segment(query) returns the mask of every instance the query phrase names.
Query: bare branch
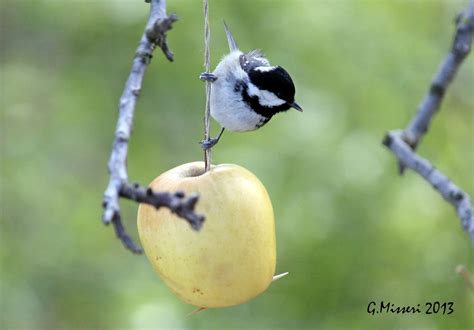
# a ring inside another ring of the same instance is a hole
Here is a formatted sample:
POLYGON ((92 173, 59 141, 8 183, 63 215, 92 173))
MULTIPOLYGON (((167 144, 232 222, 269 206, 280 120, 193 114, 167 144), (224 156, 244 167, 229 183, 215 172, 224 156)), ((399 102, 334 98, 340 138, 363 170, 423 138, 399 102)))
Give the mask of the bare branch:
POLYGON ((151 204, 157 208, 166 207, 189 222, 194 229, 200 228, 205 217, 194 214, 194 208, 198 198, 194 195, 188 198, 182 193, 159 193, 143 188, 138 185, 130 185, 128 181, 127 164, 128 145, 131 134, 134 113, 138 97, 140 93, 143 79, 146 69, 151 60, 153 51, 157 46, 161 48, 167 58, 172 62, 173 54, 168 47, 166 39, 166 32, 171 29, 172 25, 177 19, 176 14, 166 15, 166 0, 149 0, 150 6, 150 14, 133 61, 132 67, 119 103, 119 114, 111 156, 108 165, 110 180, 104 195, 103 202, 104 211, 103 218, 104 225, 113 224, 118 237, 128 249, 135 253, 141 253, 141 249, 137 246, 127 234, 121 222, 119 202, 119 196, 142 203, 151 204))
POLYGON ((383 142, 395 155, 399 161, 401 175, 405 167, 410 168, 418 173, 436 189, 443 197, 447 201, 454 206, 465 230, 474 244, 474 210, 470 196, 459 188, 446 176, 438 170, 425 159, 417 155, 415 151, 422 137, 427 131, 433 116, 438 110, 447 89, 463 61, 470 52, 474 31, 474 0, 471 0, 469 8, 464 12, 458 15, 456 22, 457 27, 452 46, 449 53, 443 61, 418 109, 417 113, 405 130, 399 130, 388 132, 383 142))
POLYGON ((457 28, 456 29, 451 50, 442 62, 426 94, 419 105, 417 113, 405 130, 403 134, 403 140, 415 150, 424 134, 426 134, 433 116, 439 109, 446 91, 456 74, 460 66, 469 53, 471 49, 474 27, 474 1, 471 1, 470 7, 465 12, 458 15, 456 19, 457 28))

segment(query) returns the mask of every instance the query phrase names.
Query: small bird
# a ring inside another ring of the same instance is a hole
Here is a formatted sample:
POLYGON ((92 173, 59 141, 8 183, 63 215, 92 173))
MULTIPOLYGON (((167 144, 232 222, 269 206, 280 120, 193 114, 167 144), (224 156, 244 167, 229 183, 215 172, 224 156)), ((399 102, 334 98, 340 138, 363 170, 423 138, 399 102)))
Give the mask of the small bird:
POLYGON ((293 108, 302 112, 303 110, 295 101, 295 86, 288 72, 280 66, 272 66, 260 50, 255 50, 245 53, 238 49, 237 43, 224 21, 224 26, 230 51, 229 55, 225 55, 212 73, 202 73, 199 79, 212 82, 210 101, 210 114, 222 127, 218 137, 200 142, 204 150, 212 148, 219 140, 225 129, 236 132, 253 131, 263 126, 276 114, 293 108))

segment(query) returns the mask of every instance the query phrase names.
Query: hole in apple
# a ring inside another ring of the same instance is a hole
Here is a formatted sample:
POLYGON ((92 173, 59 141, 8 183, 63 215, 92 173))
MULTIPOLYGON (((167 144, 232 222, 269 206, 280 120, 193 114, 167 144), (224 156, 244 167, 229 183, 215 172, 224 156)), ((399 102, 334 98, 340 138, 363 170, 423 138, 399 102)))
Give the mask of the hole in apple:
POLYGON ((205 173, 205 169, 200 167, 193 167, 186 170, 185 177, 196 177, 200 176, 205 173))

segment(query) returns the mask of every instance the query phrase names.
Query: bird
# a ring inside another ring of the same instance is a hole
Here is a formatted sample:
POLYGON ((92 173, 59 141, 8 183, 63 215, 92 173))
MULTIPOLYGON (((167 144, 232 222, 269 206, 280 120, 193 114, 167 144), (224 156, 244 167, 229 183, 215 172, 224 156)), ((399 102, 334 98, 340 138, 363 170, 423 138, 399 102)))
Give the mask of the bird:
POLYGON ((224 21, 224 27, 230 52, 222 58, 213 72, 205 72, 200 75, 200 80, 211 82, 210 105, 210 114, 221 126, 221 130, 217 137, 201 141, 201 145, 204 150, 212 148, 220 139, 224 131, 243 132, 256 130, 267 124, 275 114, 286 111, 293 108, 301 112, 304 110, 295 102, 295 87, 292 79, 288 72, 280 66, 273 66, 261 51, 257 49, 246 53, 242 52, 238 47, 236 41, 226 23, 224 21))

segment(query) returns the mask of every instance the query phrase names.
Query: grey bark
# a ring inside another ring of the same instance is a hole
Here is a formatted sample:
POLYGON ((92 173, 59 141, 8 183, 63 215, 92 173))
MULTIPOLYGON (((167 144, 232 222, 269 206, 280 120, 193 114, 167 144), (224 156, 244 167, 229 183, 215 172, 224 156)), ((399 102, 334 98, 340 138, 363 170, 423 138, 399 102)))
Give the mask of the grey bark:
POLYGON ((418 111, 405 130, 396 130, 388 132, 383 143, 397 156, 400 166, 400 174, 406 166, 418 173, 436 189, 446 201, 453 205, 464 229, 468 234, 474 245, 474 209, 469 195, 452 182, 448 177, 438 170, 427 160, 417 155, 415 151, 423 136, 427 132, 433 116, 439 109, 448 87, 454 78, 460 66, 471 50, 474 31, 474 0, 472 0, 467 9, 456 17, 456 29, 451 50, 442 62, 426 94, 418 107, 418 111))
POLYGON ((153 52, 157 46, 162 50, 168 60, 173 61, 173 54, 167 45, 166 32, 172 28, 172 24, 177 20, 176 14, 166 15, 166 0, 149 0, 150 6, 150 13, 146 27, 133 60, 132 67, 119 103, 119 114, 112 151, 108 165, 110 176, 109 184, 104 194, 103 201, 104 212, 103 217, 104 224, 113 224, 117 236, 122 242, 126 248, 135 253, 142 253, 141 247, 137 246, 126 232, 121 221, 119 201, 120 197, 152 205, 157 208, 164 207, 168 208, 174 213, 189 222, 193 229, 199 229, 204 221, 204 217, 195 213, 194 208, 198 199, 197 194, 187 197, 181 192, 172 193, 168 192, 155 192, 139 185, 129 183, 127 169, 127 162, 128 146, 132 131, 133 119, 137 101, 140 93, 143 79, 146 69, 150 63, 153 52))

